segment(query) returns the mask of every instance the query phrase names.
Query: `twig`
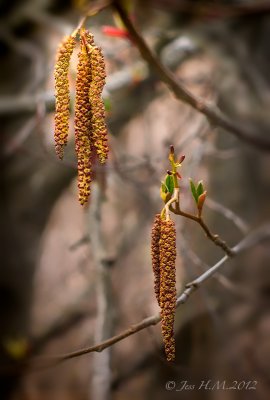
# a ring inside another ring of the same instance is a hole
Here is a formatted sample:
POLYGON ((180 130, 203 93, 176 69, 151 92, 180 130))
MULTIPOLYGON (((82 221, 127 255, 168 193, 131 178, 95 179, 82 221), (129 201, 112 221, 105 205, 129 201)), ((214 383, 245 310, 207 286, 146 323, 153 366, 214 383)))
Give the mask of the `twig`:
MULTIPOLYGON (((38 362, 41 364, 37 364, 36 368, 44 368, 56 365, 64 361, 84 355, 93 352, 101 352, 105 349, 142 330, 150 326, 158 324, 160 320, 160 315, 158 314, 146 318, 121 333, 110 338, 98 344, 68 353, 61 355, 49 357, 39 357, 32 359, 31 365, 35 366, 32 363, 38 362)), ((198 278, 187 284, 185 289, 177 299, 177 308, 180 304, 184 304, 193 293, 206 281, 211 277, 228 261, 230 257, 227 254, 212 267, 198 277, 198 278)), ((245 250, 254 246, 270 238, 270 224, 269 224, 254 231, 247 236, 232 249, 234 255, 238 255, 245 250)))
POLYGON ((219 108, 212 104, 211 105, 202 99, 196 96, 181 84, 179 82, 172 73, 172 72, 163 65, 160 62, 148 46, 144 39, 139 33, 123 7, 122 6, 120 1, 114 0, 113 5, 130 34, 142 57, 146 60, 149 65, 159 76, 161 80, 165 83, 178 99, 188 104, 195 109, 206 116, 213 125, 220 127, 232 133, 237 137, 254 146, 262 150, 270 151, 270 141, 266 138, 257 135, 257 133, 249 129, 249 127, 233 121, 219 110, 219 108))
POLYGON ((176 204, 175 208, 170 207, 171 211, 177 215, 179 215, 192 220, 198 223, 204 231, 207 237, 217 246, 223 249, 225 253, 226 253, 228 257, 233 257, 235 254, 234 250, 229 247, 226 243, 226 242, 221 239, 220 238, 217 234, 213 234, 210 230, 207 225, 204 221, 202 217, 203 216, 198 216, 185 212, 180 209, 179 202, 174 203, 176 204))

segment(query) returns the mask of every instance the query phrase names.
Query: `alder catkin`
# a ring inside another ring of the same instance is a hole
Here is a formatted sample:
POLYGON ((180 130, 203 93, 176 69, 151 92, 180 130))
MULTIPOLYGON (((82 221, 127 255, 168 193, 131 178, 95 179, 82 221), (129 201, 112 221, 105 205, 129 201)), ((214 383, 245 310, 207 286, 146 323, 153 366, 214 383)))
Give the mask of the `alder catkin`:
POLYGON ((90 52, 91 66, 91 80, 89 94, 89 99, 91 104, 92 116, 92 131, 93 145, 95 146, 96 150, 100 163, 104 163, 108 157, 108 137, 107 128, 105 120, 105 109, 103 101, 101 96, 103 88, 105 84, 105 80, 106 76, 104 58, 101 49, 98 47, 93 47, 90 52))
POLYGON ((85 44, 81 38, 81 46, 78 58, 77 72, 76 87, 75 108, 75 148, 78 160, 78 178, 79 202, 83 205, 87 202, 90 194, 91 172, 91 115, 91 106, 89 100, 89 92, 91 77, 91 67, 85 44))
MULTIPOLYGON (((80 50, 78 58, 76 85, 75 110, 75 120, 74 124, 75 136, 75 149, 77 154, 78 164, 78 178, 79 200, 82 205, 86 204, 90 194, 92 154, 94 149, 100 162, 104 163, 108 156, 108 149, 107 128, 105 122, 105 108, 101 97, 106 78, 104 58, 101 49, 95 46, 93 35, 87 29, 81 28, 76 34, 80 34, 80 50)), ((55 125, 55 145, 58 156, 62 159, 64 147, 67 143, 69 124, 69 108, 70 98, 69 93, 68 70, 70 60, 75 44, 75 37, 69 36, 63 40, 58 49, 55 71, 55 90, 56 102, 55 125)))
POLYGON ((159 246, 160 236, 160 231, 161 221, 160 214, 155 215, 154 223, 152 228, 151 237, 151 249, 152 265, 154 276, 154 289, 156 297, 158 304, 160 304, 160 250, 159 246))
POLYGON ((63 158, 64 148, 67 143, 69 127, 70 109, 70 102, 69 85, 68 74, 70 59, 76 43, 75 38, 71 36, 66 36, 60 44, 57 52, 55 68, 54 72, 55 84, 56 111, 55 112, 55 129, 54 133, 55 145, 56 153, 61 160, 63 158))
POLYGON ((176 271, 175 267, 176 255, 176 233, 174 221, 161 220, 160 231, 159 252, 160 250, 160 296, 159 296, 161 312, 161 325, 166 357, 168 361, 174 361, 175 357, 174 321, 176 305, 176 271))

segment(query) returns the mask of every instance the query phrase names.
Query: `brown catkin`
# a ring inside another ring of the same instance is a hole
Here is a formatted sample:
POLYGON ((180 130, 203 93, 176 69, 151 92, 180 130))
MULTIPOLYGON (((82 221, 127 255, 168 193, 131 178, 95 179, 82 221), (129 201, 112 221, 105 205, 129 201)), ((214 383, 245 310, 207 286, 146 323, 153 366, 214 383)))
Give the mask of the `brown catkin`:
POLYGON ((69 127, 70 109, 70 101, 69 86, 68 73, 70 61, 71 56, 76 43, 75 38, 71 36, 66 36, 60 44, 57 52, 55 68, 54 72, 55 84, 56 111, 55 114, 55 129, 54 133, 55 145, 56 153, 61 160, 63 158, 64 148, 67 144, 69 127))
POLYGON ((175 267, 176 253, 176 233, 174 221, 161 220, 159 248, 160 252, 160 296, 159 296, 161 312, 161 318, 162 332, 166 357, 168 361, 174 361, 175 357, 174 321, 176 305, 176 271, 175 267))
POLYGON ((82 206, 87 202, 90 194, 91 172, 91 115, 91 106, 89 102, 89 92, 91 77, 91 67, 86 47, 82 39, 81 40, 81 47, 78 59, 76 87, 75 110, 75 148, 78 160, 78 178, 79 200, 82 206))
POLYGON ((161 219, 160 214, 155 215, 154 223, 152 228, 151 237, 151 249, 152 265, 154 276, 154 289, 156 297, 158 304, 160 304, 160 298, 159 300, 160 294, 160 247, 159 249, 160 233, 161 219))
POLYGON ((92 133, 93 143, 96 149, 97 154, 100 162, 104 164, 108 156, 108 137, 107 128, 105 120, 105 109, 103 101, 101 96, 103 88, 105 84, 105 80, 106 76, 104 58, 101 49, 98 47, 93 47, 90 52, 91 66, 91 80, 89 94, 89 99, 91 104, 92 114, 92 133))

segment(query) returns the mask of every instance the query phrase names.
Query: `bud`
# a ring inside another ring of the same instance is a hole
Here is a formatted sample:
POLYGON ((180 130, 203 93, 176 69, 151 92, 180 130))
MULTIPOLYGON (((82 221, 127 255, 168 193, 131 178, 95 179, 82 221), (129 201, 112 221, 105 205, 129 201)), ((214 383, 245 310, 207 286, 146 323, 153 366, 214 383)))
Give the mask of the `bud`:
POLYGON ((178 163, 179 162, 180 165, 184 160, 185 158, 185 155, 181 155, 183 156, 180 156, 178 163))
POLYGON ((204 203, 206 198, 207 192, 205 191, 198 197, 198 201, 197 205, 199 217, 201 216, 204 203))
POLYGON ((174 323, 174 319, 176 306, 176 272, 175 268, 176 252, 176 233, 174 221, 169 221, 161 220, 160 231, 159 251, 160 253, 160 289, 159 302, 161 310, 161 318, 162 332, 165 349, 165 353, 168 361, 174 361, 175 357, 174 323))
POLYGON ((160 233, 160 229, 161 221, 160 214, 156 214, 154 222, 152 229, 151 238, 151 249, 152 265, 154 276, 154 287, 156 298, 159 305, 160 302, 159 298, 160 292, 160 253, 159 249, 160 233))
POLYGON ((55 145, 56 153, 61 160, 63 157, 64 148, 67 144, 69 127, 70 109, 70 102, 69 85, 68 74, 70 59, 76 43, 74 37, 69 36, 64 38, 60 44, 57 52, 55 68, 54 72, 55 84, 56 111, 55 112, 55 129, 54 133, 55 145))

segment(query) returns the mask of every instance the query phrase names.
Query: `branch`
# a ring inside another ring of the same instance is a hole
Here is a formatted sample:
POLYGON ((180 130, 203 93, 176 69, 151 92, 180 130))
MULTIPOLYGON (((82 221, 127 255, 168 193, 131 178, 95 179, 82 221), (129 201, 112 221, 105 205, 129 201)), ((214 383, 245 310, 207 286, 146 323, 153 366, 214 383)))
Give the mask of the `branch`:
POLYGON ((190 219, 198 223, 204 231, 207 237, 217 246, 223 249, 223 250, 227 255, 229 257, 233 257, 235 254, 233 250, 226 243, 226 242, 221 239, 220 238, 217 234, 213 234, 208 227, 201 216, 198 216, 190 214, 181 210, 179 204, 179 202, 176 202, 176 208, 170 208, 173 212, 174 214, 182 216, 188 219, 190 219))
MULTIPOLYGON (((126 338, 140 331, 160 322, 160 315, 158 314, 146 318, 137 324, 133 325, 129 328, 121 333, 106 340, 98 344, 65 354, 51 357, 37 357, 32 359, 31 367, 36 368, 44 368, 56 365, 64 361, 84 355, 93 352, 101 352, 105 349, 126 338), (38 364, 37 362, 41 362, 43 364, 38 364)), ((227 262, 230 257, 226 255, 221 259, 215 265, 199 276, 198 278, 187 284, 185 289, 177 299, 177 307, 185 303, 188 299, 198 288, 218 271, 220 270, 223 265, 227 262)), ((234 247, 232 249, 234 255, 238 255, 244 251, 262 242, 270 239, 270 223, 254 231, 246 237, 234 247)))
MULTIPOLYGON (((110 270, 110 265, 106 261, 108 258, 101 230, 102 219, 101 218, 101 210, 105 195, 102 183, 102 176, 100 176, 98 181, 93 186, 91 197, 91 204, 89 208, 88 217, 89 235, 93 253, 93 257, 96 269, 97 281, 96 285, 97 307, 97 318, 95 330, 95 341, 99 342, 109 337, 112 333, 113 306, 110 270)), ((93 374, 92 379, 91 392, 92 398, 98 400, 107 399, 110 393, 111 375, 110 361, 111 357, 110 349, 107 349, 102 355, 94 360, 93 374)))
POLYGON ((123 7, 122 6, 120 1, 114 0, 113 5, 130 34, 141 55, 153 70, 158 74, 160 78, 176 96, 176 98, 188 104, 195 109, 206 116, 211 123, 232 133, 237 137, 254 146, 262 150, 270 151, 270 141, 262 136, 258 136, 256 132, 252 130, 247 126, 244 126, 240 123, 232 121, 229 117, 222 113, 219 108, 212 104, 211 105, 193 94, 178 81, 170 70, 160 63, 143 38, 139 33, 123 7))

